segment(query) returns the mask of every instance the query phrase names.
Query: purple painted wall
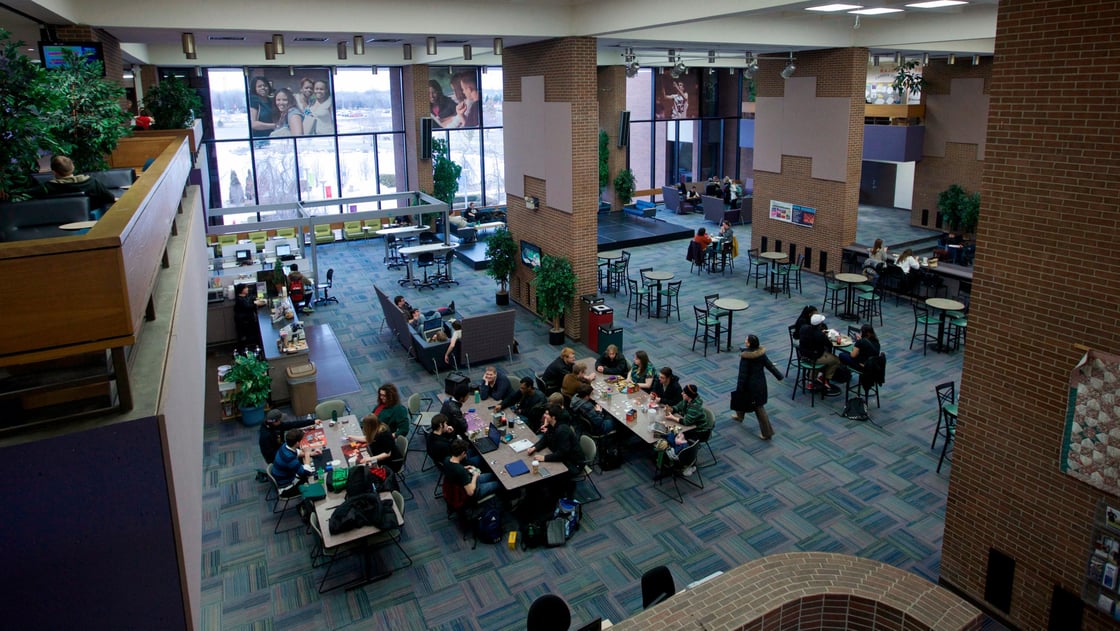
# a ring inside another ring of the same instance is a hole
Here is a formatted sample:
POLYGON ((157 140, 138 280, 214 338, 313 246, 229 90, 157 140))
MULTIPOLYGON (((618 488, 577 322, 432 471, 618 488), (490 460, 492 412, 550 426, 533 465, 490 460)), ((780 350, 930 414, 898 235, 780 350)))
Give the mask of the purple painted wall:
POLYGON ((925 126, 864 125, 864 136, 863 160, 902 162, 918 161, 922 157, 925 126))

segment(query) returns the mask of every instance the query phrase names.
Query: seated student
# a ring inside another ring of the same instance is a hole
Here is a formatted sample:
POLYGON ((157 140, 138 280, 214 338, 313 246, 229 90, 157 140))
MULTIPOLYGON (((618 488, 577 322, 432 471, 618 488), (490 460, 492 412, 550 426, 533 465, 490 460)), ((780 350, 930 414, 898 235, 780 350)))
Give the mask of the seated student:
MULTIPOLYGON (((426 438, 426 448, 428 456, 440 469, 451 454, 451 443, 460 437, 455 434, 454 430, 448 423, 447 417, 441 414, 436 414, 432 419, 430 430, 426 438)), ((483 458, 477 454, 467 455, 466 463, 479 467, 483 466, 483 458)))
POLYGON ((542 378, 549 393, 560 390, 564 377, 571 372, 571 368, 575 360, 575 350, 569 347, 565 347, 561 352, 559 357, 554 360, 544 371, 542 378))
POLYGON ((710 424, 703 410, 703 401, 699 396, 697 387, 693 384, 689 384, 682 389, 682 400, 675 405, 666 413, 665 418, 670 421, 689 427, 685 432, 685 436, 690 439, 696 439, 699 434, 712 429, 714 422, 710 424))
POLYGON ((270 467, 271 473, 280 489, 280 497, 284 499, 299 496, 298 486, 304 483, 313 472, 312 455, 318 455, 319 450, 313 450, 308 447, 297 448, 303 437, 303 431, 299 429, 291 429, 284 435, 284 443, 276 453, 275 458, 270 467))
POLYGON ((457 435, 466 436, 468 432, 468 425, 463 412, 462 407, 469 395, 470 391, 469 386, 465 383, 460 383, 455 388, 451 396, 444 401, 441 407, 440 413, 447 417, 449 423, 457 435))
POLYGON ((611 343, 602 355, 596 360, 596 371, 604 375, 625 376, 629 371, 629 364, 621 355, 617 346, 611 343))
POLYGON ((378 390, 378 403, 372 412, 384 423, 389 426, 393 437, 402 436, 407 436, 410 428, 410 414, 407 408, 401 402, 399 391, 393 383, 385 383, 378 390))
POLYGON ((682 389, 679 382, 679 378, 673 374, 672 368, 667 367, 661 367, 658 377, 654 382, 650 391, 650 397, 653 402, 672 407, 681 401, 682 397, 682 389))
POLYGON ((644 350, 637 351, 631 368, 629 377, 630 381, 637 385, 643 390, 647 392, 651 389, 656 375, 656 370, 650 361, 648 355, 644 350))
POLYGON ((725 219, 721 221, 719 232, 718 231, 718 236, 723 239, 731 239, 734 235, 734 231, 729 220, 725 219))
MULTIPOLYGON (((392 433, 388 425, 382 422, 376 414, 369 414, 362 418, 363 436, 359 438, 367 443, 367 454, 363 454, 359 463, 372 465, 391 466, 391 461, 401 456, 397 451, 392 433)), ((359 437, 347 437, 353 440, 359 437)))
POLYGON ((583 421, 593 434, 598 435, 607 434, 615 429, 614 420, 604 414, 601 405, 593 400, 594 390, 591 385, 585 383, 579 386, 571 402, 571 408, 572 414, 583 421))
POLYGON ((655 446, 657 471, 654 476, 654 481, 659 480, 665 475, 670 475, 667 471, 673 468, 678 460, 680 452, 687 448, 690 444, 683 432, 679 433, 671 431, 663 439, 656 441, 655 446))
POLYGON ((589 373, 587 369, 587 362, 581 361, 573 364, 570 371, 563 379, 560 391, 566 399, 570 399, 575 393, 579 385, 591 382, 594 378, 595 373, 589 373))
POLYGON ((863 264, 862 269, 865 274, 878 274, 886 263, 887 247, 883 245, 883 239, 877 238, 872 247, 868 249, 868 255, 863 264))
POLYGON ((540 413, 547 404, 547 399, 544 394, 535 389, 533 377, 522 377, 518 391, 514 392, 498 406, 494 410, 494 412, 509 409, 518 415, 526 418, 531 429, 535 429, 539 424, 540 413))
POLYGON ((541 436, 535 445, 526 451, 527 456, 532 456, 536 452, 548 447, 550 453, 544 456, 544 462, 562 462, 567 468, 569 472, 577 472, 583 462, 583 454, 576 436, 570 425, 558 422, 562 409, 559 405, 551 405, 543 413, 541 419, 542 423, 540 431, 541 436))
POLYGON ((88 175, 74 175, 74 163, 69 157, 62 155, 54 155, 51 160, 50 165, 54 178, 46 182, 36 193, 35 197, 46 197, 77 194, 83 194, 90 198, 90 209, 96 209, 107 208, 116 202, 116 197, 99 181, 92 178, 88 175))
POLYGON ((897 262, 897 266, 902 270, 905 275, 902 288, 905 293, 910 293, 917 284, 919 280, 921 266, 918 260, 914 255, 912 250, 908 248, 902 254, 897 262))
POLYGON ((445 479, 462 487, 467 496, 476 500, 495 493, 501 488, 497 479, 492 473, 482 473, 478 466, 467 463, 469 443, 465 439, 459 438, 452 441, 450 445, 450 455, 443 463, 443 468, 445 479))
POLYGON ((806 325, 810 324, 811 317, 819 312, 814 305, 806 305, 803 309, 796 320, 793 326, 793 340, 800 340, 800 330, 806 325))
POLYGON ((414 309, 401 295, 397 295, 394 299, 394 303, 406 317, 410 319, 410 324, 413 324, 412 319, 415 311, 423 315, 430 315, 437 313, 441 316, 446 316, 455 313, 455 305, 454 301, 450 302, 446 307, 440 307, 433 311, 423 312, 418 309, 414 309))
POLYGON ((278 451, 282 445, 285 435, 289 430, 302 428, 314 423, 314 419, 297 419, 290 421, 283 421, 284 414, 278 409, 272 409, 267 415, 259 430, 259 445, 261 453, 266 463, 272 464, 278 451))
MULTIPOLYGON (((573 424, 573 419, 568 409, 567 401, 562 393, 556 392, 548 396, 546 406, 540 410, 542 416, 545 409, 557 405, 560 409, 560 414, 557 419, 558 423, 571 425, 576 432, 576 428, 573 424)), ((536 424, 532 426, 535 432, 539 431, 540 423, 538 418, 536 424)))
POLYGON ((476 206, 475 202, 470 202, 467 207, 463 212, 463 216, 467 222, 471 223, 478 222, 480 217, 480 214, 476 206))
POLYGON ((826 334, 825 315, 817 313, 811 316, 809 324, 802 326, 799 335, 799 349, 802 358, 823 365, 822 369, 817 376, 815 387, 821 388, 829 395, 839 393, 839 389, 833 389, 830 382, 836 370, 840 365, 840 361, 832 351, 833 347, 826 334))
POLYGON ((507 375, 498 367, 492 365, 486 367, 481 381, 478 386, 480 399, 492 399, 500 402, 505 400, 510 395, 512 390, 507 375))
POLYGON ((706 250, 709 245, 711 244, 712 240, 711 236, 707 235, 705 227, 699 227, 692 241, 699 243, 702 251, 706 250))
POLYGON ((466 227, 468 223, 467 219, 463 217, 461 211, 457 210, 453 210, 449 212, 448 221, 449 223, 457 228, 466 227))
POLYGON ((872 324, 863 324, 860 332, 855 338, 855 343, 851 352, 842 351, 837 355, 842 364, 852 367, 862 371, 866 366, 868 361, 879 356, 881 349, 880 344, 872 324))
MULTIPOLYGON (((452 353, 453 354, 462 337, 462 325, 460 321, 455 320, 450 323, 451 333, 449 338, 450 342, 444 354, 444 364, 451 364, 452 353)), ((456 353, 455 355, 456 359, 458 356, 456 353)))

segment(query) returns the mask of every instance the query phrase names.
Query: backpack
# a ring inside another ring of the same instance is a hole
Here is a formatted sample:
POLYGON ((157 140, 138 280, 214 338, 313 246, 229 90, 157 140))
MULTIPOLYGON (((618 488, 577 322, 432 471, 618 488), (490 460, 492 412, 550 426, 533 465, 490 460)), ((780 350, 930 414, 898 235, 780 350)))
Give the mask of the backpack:
POLYGON ((599 456, 599 466, 603 471, 614 470, 620 468, 622 463, 622 458, 620 450, 617 445, 610 444, 604 446, 599 456))
POLYGON ((562 498, 559 501, 553 518, 564 520, 564 536, 565 540, 569 539, 579 528, 582 517, 582 503, 574 499, 562 498))
POLYGON ((547 544, 547 521, 543 520, 531 522, 526 526, 523 538, 522 543, 524 549, 540 547, 547 544))
POLYGON ((846 402, 845 407, 841 415, 845 418, 850 420, 865 421, 871 420, 867 408, 866 403, 863 398, 858 396, 854 398, 849 398, 846 402))
MULTIPOLYGON (((349 478, 350 469, 340 467, 332 470, 326 481, 327 487, 329 491, 337 493, 344 491, 349 492, 350 487, 348 482, 349 478)), ((369 492, 368 488, 360 492, 369 492)))
POLYGON ((837 368, 833 376, 835 381, 846 384, 851 382, 852 372, 850 368, 843 365, 837 368))
POLYGON ((491 507, 484 510, 477 517, 474 524, 476 540, 484 543, 495 544, 501 541, 502 537, 502 530, 501 513, 498 508, 491 507))
POLYGON ((445 477, 442 484, 443 495, 448 508, 449 512, 456 512, 462 509, 467 503, 469 499, 464 487, 451 481, 445 477))

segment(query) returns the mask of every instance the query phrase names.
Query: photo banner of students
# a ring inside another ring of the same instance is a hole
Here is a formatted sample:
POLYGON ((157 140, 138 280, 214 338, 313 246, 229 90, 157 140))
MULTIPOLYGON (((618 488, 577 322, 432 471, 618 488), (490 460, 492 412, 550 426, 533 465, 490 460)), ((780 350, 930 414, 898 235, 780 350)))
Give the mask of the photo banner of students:
POLYGON ((296 75, 291 75, 286 68, 250 68, 249 76, 248 107, 252 137, 256 139, 297 136, 322 135, 333 135, 335 131, 334 104, 332 96, 329 70, 325 68, 300 68, 296 75))
POLYGON ((673 78, 667 69, 657 75, 657 94, 655 116, 656 120, 699 119, 700 95, 700 81, 697 69, 689 69, 677 78, 673 78))
POLYGON ((430 113, 433 123, 433 127, 449 129, 456 128, 476 128, 480 126, 480 112, 482 108, 479 72, 474 66, 465 68, 430 68, 428 86, 430 113))

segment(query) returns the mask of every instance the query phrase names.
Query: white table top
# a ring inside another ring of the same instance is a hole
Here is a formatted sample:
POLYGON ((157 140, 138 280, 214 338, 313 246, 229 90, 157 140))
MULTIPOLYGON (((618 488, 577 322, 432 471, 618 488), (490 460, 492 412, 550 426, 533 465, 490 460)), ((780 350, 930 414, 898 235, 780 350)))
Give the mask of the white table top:
POLYGON ((429 226, 403 226, 401 227, 380 229, 376 231, 376 235, 403 235, 418 234, 428 230, 429 226))
POLYGON ((928 298, 925 302, 929 307, 940 310, 963 310, 965 306, 963 303, 951 299, 941 298, 928 298))
POLYGON ((788 255, 783 252, 775 252, 766 252, 759 254, 760 258, 777 261, 787 259, 788 255))
POLYGON ((654 271, 648 271, 643 273, 644 277, 651 280, 662 281, 674 279, 674 272, 653 270, 654 271))
POLYGON ((474 227, 479 230, 490 229, 505 227, 505 222, 499 221, 492 221, 490 222, 479 223, 473 226, 474 227))
POLYGON ((719 298, 712 303, 715 307, 729 311, 737 311, 749 308, 749 303, 745 300, 730 298, 719 298))
POLYGON ((622 257, 622 252, 618 250, 612 250, 598 253, 597 257, 601 259, 610 260, 616 259, 622 257))
POLYGON ((853 284, 866 282, 868 280, 866 276, 860 274, 850 273, 842 273, 835 276, 836 280, 841 282, 853 284))
POLYGON ((94 220, 90 220, 88 221, 82 221, 63 224, 58 227, 63 230, 81 230, 91 228, 98 222, 94 220))
POLYGON ((452 244, 435 243, 399 248, 399 253, 406 255, 420 254, 426 252, 440 253, 452 250, 458 247, 458 244, 452 244))

